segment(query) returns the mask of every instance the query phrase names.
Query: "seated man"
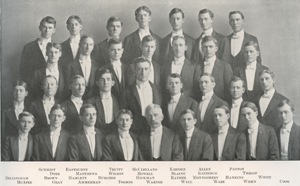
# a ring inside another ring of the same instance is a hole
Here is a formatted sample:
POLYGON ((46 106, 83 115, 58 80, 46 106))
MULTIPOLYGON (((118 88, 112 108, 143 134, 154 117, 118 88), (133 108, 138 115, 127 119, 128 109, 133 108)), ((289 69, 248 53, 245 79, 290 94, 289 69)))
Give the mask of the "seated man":
POLYGON ((33 138, 29 132, 34 125, 35 124, 34 117, 31 113, 24 111, 18 115, 18 132, 10 135, 6 136, 3 149, 1 155, 1 160, 4 161, 30 161, 31 159, 33 147, 33 138))
POLYGON ((179 136, 178 134, 167 128, 161 125, 161 123, 164 117, 161 109, 159 105, 151 104, 146 107, 145 111, 146 117, 148 124, 151 128, 151 132, 149 131, 142 134, 139 138, 139 145, 141 152, 142 156, 145 161, 183 161, 183 151, 179 136))
POLYGON ((214 131, 211 135, 212 139, 213 139, 214 153, 214 160, 222 161, 235 160, 245 160, 246 158, 246 140, 245 136, 243 132, 239 132, 235 129, 229 125, 228 121, 230 117, 229 115, 229 111, 228 107, 224 105, 221 105, 214 108, 214 123, 217 125, 218 129, 214 131))
POLYGON ((276 131, 279 147, 279 156, 281 160, 300 160, 300 129, 299 125, 296 124, 293 119, 295 110, 293 105, 289 100, 285 99, 278 104, 277 108, 279 119, 282 124, 282 126, 276 131))
POLYGON ((97 73, 96 80, 96 84, 99 88, 99 94, 87 100, 86 103, 89 103, 94 105, 97 111, 97 121, 95 125, 95 127, 101 129, 107 133, 105 134, 109 134, 117 130, 117 126, 114 120, 115 119, 119 110, 119 104, 117 98, 113 95, 111 93, 111 89, 112 87, 115 83, 113 76, 113 74, 107 69, 99 69, 97 73))
POLYGON ((52 106, 49 116, 48 115, 50 122, 50 131, 49 129, 45 129, 45 130, 39 133, 34 137, 33 152, 32 159, 35 161, 65 161, 69 160, 68 155, 68 149, 70 136, 68 132, 61 128, 62 123, 65 119, 66 117, 64 108, 59 104, 52 106))
POLYGON ((123 109, 118 112, 116 119, 116 122, 118 126, 118 129, 111 134, 105 137, 103 147, 103 160, 106 161, 136 161, 141 160, 138 143, 137 135, 134 134, 129 131, 133 121, 132 119, 132 115, 131 111, 123 109))
POLYGON ((258 109, 254 103, 250 102, 246 102, 243 106, 241 111, 243 116, 246 119, 248 126, 244 131, 247 141, 247 150, 246 159, 249 160, 279 160, 279 152, 278 143, 275 131, 272 127, 265 125, 261 123, 257 120, 258 110, 258 109))
POLYGON ((70 151, 69 155, 69 159, 72 161, 99 161, 103 159, 102 154, 103 156, 102 145, 105 134, 98 129, 94 127, 97 119, 97 112, 95 107, 91 104, 85 104, 81 107, 80 112, 80 119, 83 125, 83 129, 77 133, 72 136, 71 137, 69 144, 70 151))
POLYGON ((200 130, 195 127, 197 120, 195 117, 195 113, 191 110, 190 109, 186 109, 181 112, 180 117, 180 122, 185 132, 183 135, 180 135, 181 141, 183 146, 184 154, 184 160, 187 161, 196 161, 213 160, 213 144, 212 139, 210 135, 200 130))

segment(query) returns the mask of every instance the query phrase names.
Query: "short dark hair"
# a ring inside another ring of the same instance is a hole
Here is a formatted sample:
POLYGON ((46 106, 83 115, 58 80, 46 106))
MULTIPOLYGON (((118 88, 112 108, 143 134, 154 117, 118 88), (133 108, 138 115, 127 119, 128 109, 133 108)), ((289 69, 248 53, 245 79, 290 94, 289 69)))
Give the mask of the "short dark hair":
POLYGON ((68 25, 72 19, 73 19, 77 20, 82 26, 82 21, 80 17, 76 15, 72 15, 67 19, 66 24, 68 25))
POLYGON ((100 81, 99 80, 102 76, 102 75, 107 73, 111 75, 112 80, 114 81, 114 77, 113 73, 108 69, 104 68, 102 69, 98 69, 96 75, 96 81, 100 81))
POLYGON ((166 83, 168 83, 168 79, 169 77, 172 78, 179 78, 181 83, 182 83, 182 77, 177 73, 173 73, 169 75, 168 74, 166 81, 166 83))
POLYGON ((121 40, 116 38, 111 38, 110 40, 109 38, 108 45, 108 49, 112 46, 110 45, 117 44, 122 44, 122 48, 123 48, 123 44, 121 40))
POLYGON ((135 58, 133 62, 133 64, 134 70, 136 68, 138 63, 148 62, 146 63, 148 63, 150 68, 151 68, 151 63, 147 58, 143 57, 137 57, 139 58, 135 58))
POLYGON ((49 16, 44 17, 40 22, 40 25, 38 26, 43 26, 41 25, 45 22, 51 24, 53 24, 55 29, 56 25, 56 21, 53 17, 49 16))
POLYGON ((282 106, 286 105, 290 106, 292 112, 296 111, 295 110, 294 106, 289 99, 284 99, 280 102, 279 103, 277 107, 277 108, 284 107, 282 106))
POLYGON ((117 114, 116 119, 119 119, 120 116, 124 114, 125 114, 129 115, 132 120, 133 116, 133 115, 131 111, 126 109, 123 109, 119 110, 117 114))
POLYGON ((242 19, 244 19, 244 16, 242 12, 240 11, 231 11, 229 14, 229 19, 231 15, 236 14, 240 14, 242 19))
POLYGON ((151 16, 151 10, 146 6, 141 6, 135 10, 135 15, 136 17, 138 13, 142 10, 147 11, 145 12, 149 13, 149 16, 151 16))
POLYGON ((261 76, 261 75, 266 73, 271 75, 271 76, 274 81, 275 76, 274 72, 267 68, 268 69, 265 69, 259 73, 259 76, 261 76))
POLYGON ((108 19, 106 27, 108 27, 109 26, 111 22, 118 22, 118 20, 121 24, 122 27, 123 25, 123 23, 119 17, 113 16, 108 19))
POLYGON ((81 44, 85 39, 90 38, 93 40, 94 40, 94 37, 91 35, 82 35, 80 41, 81 44))
POLYGON ((66 115, 66 109, 60 104, 54 104, 56 105, 52 106, 52 109, 51 107, 50 113, 54 111, 55 110, 63 110, 61 111, 65 114, 63 115, 66 115))
POLYGON ((87 103, 85 105, 84 103, 80 109, 80 116, 83 116, 86 110, 86 109, 91 108, 93 108, 97 111, 95 106, 93 104, 87 103))
POLYGON ((217 47, 218 45, 218 41, 212 36, 206 36, 202 39, 201 44, 202 45, 207 42, 212 41, 214 42, 217 47))
POLYGON ((200 15, 201 14, 209 13, 211 19, 215 18, 214 17, 214 15, 212 11, 208 9, 203 9, 199 11, 198 18, 200 15))
POLYGON ((245 47, 249 46, 253 46, 256 50, 256 51, 260 51, 259 48, 259 46, 257 42, 253 41, 249 41, 245 43, 244 46, 245 47))
POLYGON ((184 18, 184 13, 181 9, 177 8, 173 8, 169 14, 169 18, 171 18, 172 15, 177 13, 181 13, 182 14, 182 18, 184 18))
POLYGON ((211 75, 213 74, 208 73, 204 73, 198 78, 198 82, 200 82, 201 77, 206 76, 210 77, 211 82, 214 82, 215 84, 215 78, 211 75))
POLYGON ((190 109, 185 109, 187 110, 183 110, 180 115, 180 117, 181 117, 186 114, 191 114, 195 120, 196 118, 195 112, 190 109))
POLYGON ((217 105, 214 109, 221 109, 225 110, 225 113, 228 114, 230 113, 228 106, 227 106, 223 104, 219 104, 221 105, 217 105))
POLYGON ((46 52, 47 54, 50 49, 51 47, 52 49, 52 47, 57 49, 61 52, 62 52, 62 48, 60 44, 59 43, 49 42, 46 47, 46 52))
POLYGON ((31 113, 27 111, 24 111, 18 115, 18 120, 19 120, 23 117, 32 117, 33 123, 35 121, 35 117, 34 117, 32 113, 31 115, 31 113))
POLYGON ((154 37, 150 35, 146 35, 148 36, 144 36, 141 42, 141 46, 142 45, 146 42, 155 41, 155 44, 157 44, 157 42, 155 38, 156 37, 154 37))
POLYGON ((231 83, 234 82, 241 81, 242 83, 243 88, 247 88, 246 87, 245 81, 240 78, 241 77, 233 76, 231 80, 230 81, 230 85, 231 87, 231 83))
POLYGON ((28 87, 27 83, 21 80, 16 81, 13 85, 13 89, 14 88, 17 86, 23 86, 26 91, 28 91, 28 87))
POLYGON ((176 40, 183 39, 185 43, 186 46, 187 44, 187 42, 185 37, 183 36, 177 35, 179 36, 174 36, 173 39, 172 44, 173 46, 173 42, 176 40))
POLYGON ((247 107, 251 109, 255 112, 259 111, 258 110, 257 106, 252 102, 247 101, 247 102, 244 103, 241 108, 243 108, 247 107))
MULTIPOLYGON (((70 79, 69 84, 70 86, 74 81, 75 83, 75 80, 79 79, 83 79, 85 81, 85 78, 83 76, 79 75, 75 75, 70 79)), ((85 82, 85 83, 86 83, 87 82, 85 82)))

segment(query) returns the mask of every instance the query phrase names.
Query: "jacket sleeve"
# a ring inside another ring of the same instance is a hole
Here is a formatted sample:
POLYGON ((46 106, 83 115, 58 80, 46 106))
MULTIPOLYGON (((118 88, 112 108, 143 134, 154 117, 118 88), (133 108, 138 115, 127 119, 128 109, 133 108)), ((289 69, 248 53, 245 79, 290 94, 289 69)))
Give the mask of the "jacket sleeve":
POLYGON ((244 133, 240 132, 239 131, 237 138, 236 149, 235 156, 234 160, 246 160, 246 138, 244 133))

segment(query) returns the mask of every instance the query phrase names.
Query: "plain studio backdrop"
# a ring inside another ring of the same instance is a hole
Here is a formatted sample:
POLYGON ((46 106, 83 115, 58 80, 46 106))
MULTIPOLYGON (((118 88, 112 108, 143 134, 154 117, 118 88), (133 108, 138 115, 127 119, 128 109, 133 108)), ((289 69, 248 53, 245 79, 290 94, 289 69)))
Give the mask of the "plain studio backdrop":
POLYGON ((176 7, 182 9, 185 14, 185 21, 183 29, 188 34, 195 38, 199 37, 202 31, 198 22, 198 12, 202 9, 207 8, 213 11, 215 15, 213 26, 216 31, 226 36, 232 33, 229 23, 228 15, 230 11, 237 10, 243 12, 245 19, 245 25, 244 30, 258 38, 261 49, 262 57, 262 64, 270 68, 275 73, 276 79, 275 87, 277 91, 290 99, 294 104, 296 109, 295 122, 300 124, 300 101, 299 97, 300 89, 300 62, 299 58, 300 52, 300 4, 299 0, 291 0, 287 1, 275 0, 250 0, 248 1, 226 0, 157 0, 64 0, 2 0, 2 27, 1 46, 2 52, 1 85, 2 101, 1 108, 6 110, 12 103, 12 85, 14 81, 18 79, 19 66, 22 50, 25 44, 34 40, 41 35, 38 28, 40 20, 44 17, 49 15, 55 18, 57 22, 56 31, 52 38, 53 41, 60 43, 64 41, 69 37, 69 33, 66 27, 66 20, 71 15, 78 15, 83 20, 83 34, 89 34, 93 35, 97 43, 107 38, 106 22, 110 16, 117 16, 121 18, 123 22, 123 30, 121 36, 123 38, 136 30, 139 27, 135 19, 134 11, 140 6, 148 6, 152 12, 152 20, 150 24, 151 30, 162 38, 171 32, 171 27, 169 23, 168 15, 171 10, 176 7))

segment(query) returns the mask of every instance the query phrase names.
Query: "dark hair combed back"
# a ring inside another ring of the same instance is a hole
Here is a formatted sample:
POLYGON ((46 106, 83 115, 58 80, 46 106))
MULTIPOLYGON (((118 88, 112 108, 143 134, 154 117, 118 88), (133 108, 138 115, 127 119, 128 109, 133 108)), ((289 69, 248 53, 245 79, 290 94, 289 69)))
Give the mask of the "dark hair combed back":
POLYGON ((272 79, 276 78, 275 77, 275 76, 274 72, 269 69, 264 69, 263 71, 259 73, 259 76, 261 76, 261 75, 266 73, 271 75, 272 79))
POLYGON ((177 8, 173 8, 169 14, 169 18, 171 18, 172 15, 177 13, 181 13, 182 14, 182 18, 186 17, 184 15, 184 13, 181 9, 177 8))
POLYGON ((23 117, 32 117, 32 120, 35 121, 35 119, 33 115, 29 112, 25 111, 24 111, 18 115, 18 120, 19 120, 23 117))
POLYGON ((231 15, 236 14, 240 14, 242 19, 244 19, 244 16, 242 12, 238 11, 231 11, 229 14, 229 19, 231 15))
POLYGON ((98 69, 96 75, 96 81, 100 81, 99 80, 102 76, 102 75, 107 73, 111 75, 112 80, 114 80, 114 77, 112 73, 109 69, 98 69))
POLYGON ((142 45, 146 42, 155 41, 155 45, 156 44, 156 40, 153 36, 149 35, 145 36, 144 36, 141 43, 142 45))
POLYGON ((145 12, 149 13, 149 16, 151 16, 151 10, 146 6, 142 6, 138 8, 137 8, 135 12, 135 15, 136 17, 138 13, 142 10, 147 11, 145 12))
POLYGON ((61 111, 65 114, 63 115, 66 115, 66 111, 64 107, 63 108, 61 104, 56 104, 51 108, 50 113, 54 111, 55 110, 63 110, 61 111))
POLYGON ((82 21, 80 17, 76 15, 72 15, 67 19, 66 24, 68 25, 72 19, 73 19, 77 20, 82 26, 82 21))
MULTIPOLYGON (((69 84, 70 85, 76 81, 78 79, 83 79, 85 81, 85 78, 83 76, 79 75, 75 75, 70 79, 69 84)), ((87 82, 85 82, 85 83, 86 83, 87 82)))
POLYGON ((186 114, 191 114, 193 116, 194 120, 196 116, 194 111, 193 111, 189 109, 185 109, 187 110, 183 110, 180 115, 180 117, 181 117, 186 114))
POLYGON ((49 16, 47 16, 43 18, 40 22, 40 25, 41 27, 44 22, 49 23, 54 25, 54 29, 56 26, 56 21, 53 17, 49 16))
POLYGON ((111 22, 116 22, 120 21, 120 22, 123 27, 123 23, 119 17, 113 16, 109 18, 107 22, 107 26, 106 24, 107 28, 109 26, 111 22))
POLYGON ((86 109, 90 108, 94 108, 96 110, 95 106, 92 104, 86 103, 85 105, 84 103, 80 109, 80 116, 83 116, 86 110, 86 109))
POLYGON ((208 9, 203 9, 199 11, 198 18, 200 15, 201 14, 209 13, 209 14, 212 20, 214 17, 214 15, 212 11, 208 9))
POLYGON ((246 102, 242 105, 242 109, 243 108, 247 107, 251 109, 255 112, 259 111, 258 110, 257 106, 252 102, 246 102))
POLYGON ((167 77, 166 81, 168 84, 168 79, 169 77, 174 78, 179 78, 181 83, 182 83, 182 79, 180 75, 177 73, 173 73, 168 76, 167 77))
POLYGON ((110 40, 109 38, 108 44, 108 48, 110 48, 112 44, 122 44, 122 41, 119 39, 115 38, 111 38, 110 40))
POLYGON ((229 109, 226 105, 220 104, 222 105, 218 105, 213 109, 221 109, 225 110, 225 113, 228 114, 230 113, 229 109))
POLYGON ((124 114, 125 114, 129 115, 132 120, 133 116, 133 115, 131 111, 126 109, 122 109, 118 111, 116 119, 119 119, 120 116, 124 114))
POLYGON ((17 86, 23 86, 24 87, 26 91, 28 91, 28 87, 27 83, 21 80, 16 81, 13 85, 13 89, 14 88, 17 86))
POLYGON ((250 46, 252 46, 257 50, 255 51, 259 51, 259 46, 257 42, 253 41, 249 41, 245 43, 244 46, 245 47, 250 46))
POLYGON ((136 68, 138 63, 146 62, 150 64, 149 65, 151 68, 151 63, 147 58, 143 57, 137 57, 139 58, 135 58, 133 62, 134 69, 135 68, 136 68))
POLYGON ((212 41, 214 42, 217 47, 218 45, 218 41, 212 36, 206 36, 202 39, 201 44, 202 45, 207 42, 212 41))
POLYGON ((295 110, 294 106, 289 99, 285 99, 283 100, 278 104, 277 108, 284 107, 282 106, 286 105, 290 106, 292 112, 296 111, 295 110))

